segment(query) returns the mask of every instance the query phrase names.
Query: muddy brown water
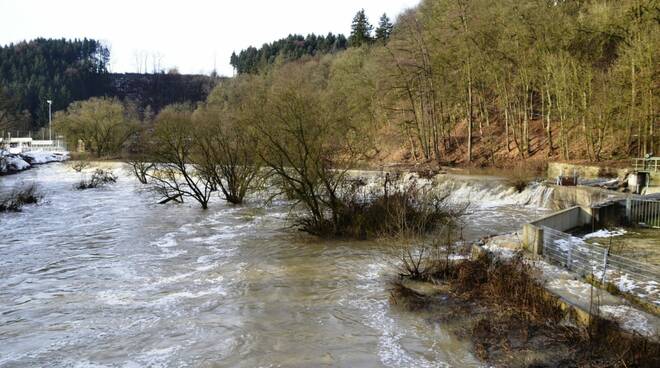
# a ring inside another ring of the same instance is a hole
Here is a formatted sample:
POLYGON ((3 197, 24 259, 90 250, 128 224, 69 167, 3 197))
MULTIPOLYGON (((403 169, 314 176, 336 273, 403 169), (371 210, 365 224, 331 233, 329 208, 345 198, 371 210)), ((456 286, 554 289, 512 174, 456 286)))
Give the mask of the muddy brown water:
MULTIPOLYGON (((81 177, 64 164, 48 164, 14 176, 0 178, 0 192, 22 182, 36 181, 45 195, 43 204, 27 207, 20 213, 0 214, 0 367, 308 367, 328 366, 351 367, 475 367, 483 365, 473 355, 469 344, 454 337, 447 325, 394 307, 389 302, 388 282, 396 273, 396 259, 389 245, 377 242, 323 241, 300 233, 287 227, 288 206, 280 201, 264 209, 258 201, 236 207, 215 200, 208 211, 202 211, 194 203, 156 205, 153 198, 117 164, 112 165, 120 176, 119 183, 102 189, 75 191, 72 186, 81 177)), ((491 186, 474 191, 485 204, 474 208, 466 219, 466 239, 517 228, 522 222, 545 211, 531 204, 509 201, 491 186)))

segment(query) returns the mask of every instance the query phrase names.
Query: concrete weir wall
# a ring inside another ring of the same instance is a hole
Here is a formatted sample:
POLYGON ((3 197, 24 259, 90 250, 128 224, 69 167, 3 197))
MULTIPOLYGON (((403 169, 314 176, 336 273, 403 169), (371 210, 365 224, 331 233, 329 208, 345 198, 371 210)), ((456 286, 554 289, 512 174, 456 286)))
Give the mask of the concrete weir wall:
POLYGON ((556 162, 548 163, 548 168, 547 172, 548 178, 553 179, 560 175, 571 175, 575 172, 581 177, 590 179, 608 177, 623 177, 628 170, 629 169, 613 168, 604 166, 584 165, 556 162))
POLYGON ((620 199, 625 199, 626 195, 622 193, 616 192, 609 190, 594 187, 580 186, 565 186, 549 185, 553 189, 550 206, 553 209, 564 209, 576 206, 589 207, 598 203, 602 203, 608 201, 620 199))
POLYGON ((592 211, 590 207, 575 206, 549 215, 524 225, 523 228, 522 241, 524 247, 535 254, 541 254, 543 247, 543 227, 548 227, 560 231, 566 231, 578 227, 591 224, 593 219, 592 211))

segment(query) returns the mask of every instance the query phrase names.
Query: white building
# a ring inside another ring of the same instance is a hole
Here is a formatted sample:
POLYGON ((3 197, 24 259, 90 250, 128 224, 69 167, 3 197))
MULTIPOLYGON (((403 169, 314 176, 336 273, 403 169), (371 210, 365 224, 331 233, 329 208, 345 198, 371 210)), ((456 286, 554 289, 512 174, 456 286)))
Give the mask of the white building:
POLYGON ((35 140, 29 137, 23 138, 11 138, 0 138, 0 148, 4 148, 11 153, 15 154, 32 151, 66 152, 66 146, 64 142, 61 138, 56 140, 35 140))

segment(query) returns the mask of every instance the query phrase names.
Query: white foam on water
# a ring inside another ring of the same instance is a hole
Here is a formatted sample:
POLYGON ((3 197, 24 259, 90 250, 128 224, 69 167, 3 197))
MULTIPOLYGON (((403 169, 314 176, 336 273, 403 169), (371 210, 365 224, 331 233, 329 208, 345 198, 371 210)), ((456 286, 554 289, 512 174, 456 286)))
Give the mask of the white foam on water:
POLYGON ((163 296, 150 301, 143 302, 142 304, 146 306, 170 306, 182 300, 189 299, 196 299, 211 295, 216 296, 224 296, 228 295, 226 290, 221 286, 217 286, 210 289, 193 292, 194 291, 182 291, 170 293, 163 296))
POLYGON ((201 237, 197 237, 189 239, 189 241, 197 243, 214 244, 219 241, 232 239, 245 235, 237 232, 230 232, 232 233, 224 232, 220 232, 209 236, 201 237))
POLYGON ((176 238, 175 240, 176 233, 172 232, 166 234, 156 241, 152 242, 152 245, 159 246, 157 247, 164 248, 175 247, 177 244, 176 238))
POLYGON ((157 257, 160 259, 164 259, 162 260, 175 258, 188 253, 188 251, 184 249, 170 250, 172 248, 162 248, 164 249, 164 253, 157 257))
POLYGON ((165 285, 175 283, 184 279, 192 277, 195 273, 196 272, 191 272, 187 273, 184 273, 176 275, 166 277, 162 277, 157 279, 153 282, 153 285, 165 285))
POLYGON ((130 306, 135 302, 135 298, 136 294, 134 292, 124 291, 114 291, 109 290, 100 292, 96 293, 96 298, 103 303, 108 305, 123 306, 130 306))
MULTIPOLYGON (((380 333, 378 345, 378 355, 383 365, 391 367, 449 367, 450 365, 440 360, 430 360, 422 356, 410 354, 404 347, 403 342, 404 338, 417 337, 415 331, 405 329, 389 316, 390 306, 389 301, 376 299, 361 294, 354 297, 343 298, 338 302, 360 310, 365 314, 364 323, 380 333)), ((358 273, 358 278, 364 281, 382 279, 382 275, 390 269, 388 263, 371 263, 364 271, 358 273)), ((373 291, 373 285, 369 288, 373 291)), ((362 289, 358 285, 357 289, 362 289)))
POLYGON ((451 181, 447 181, 435 190, 440 192, 444 191, 450 193, 446 199, 447 203, 460 204, 468 203, 472 206, 483 208, 496 207, 510 205, 516 205, 540 207, 546 207, 553 189, 540 185, 529 186, 519 193, 515 188, 506 186, 502 184, 470 183, 463 183, 451 181))
POLYGON ((172 359, 176 353, 182 347, 176 346, 171 347, 152 349, 141 353, 122 365, 123 368, 134 368, 151 367, 155 368, 166 367, 170 367, 172 359))
POLYGON ((211 262, 213 263, 203 265, 201 266, 196 266, 195 269, 196 271, 201 272, 206 272, 215 269, 219 268, 221 265, 221 263, 219 262, 211 262))

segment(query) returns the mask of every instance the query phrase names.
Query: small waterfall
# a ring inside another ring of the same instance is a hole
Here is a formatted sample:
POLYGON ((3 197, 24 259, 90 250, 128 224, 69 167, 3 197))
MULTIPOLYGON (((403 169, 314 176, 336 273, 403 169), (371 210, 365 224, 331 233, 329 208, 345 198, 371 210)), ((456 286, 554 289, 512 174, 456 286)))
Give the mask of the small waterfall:
POLYGON ((549 206, 553 189, 538 183, 532 183, 520 192, 515 188, 500 181, 486 180, 488 181, 472 180, 468 181, 462 180, 453 180, 449 178, 436 186, 434 190, 447 196, 447 202, 456 204, 469 203, 473 206, 482 207, 494 207, 508 205, 515 205, 541 207, 544 208, 549 206))
MULTIPOLYGON (((551 203, 553 189, 540 183, 530 183, 524 190, 520 191, 499 178, 457 175, 440 175, 430 178, 421 178, 415 173, 406 173, 399 177, 392 190, 404 191, 412 185, 445 198, 446 202, 450 204, 463 205, 468 203, 473 207, 483 208, 515 205, 542 208, 549 208, 551 203)), ((384 176, 381 172, 377 174, 371 173, 366 175, 362 172, 357 175, 364 180, 364 191, 372 193, 381 193, 383 188, 384 176)))

